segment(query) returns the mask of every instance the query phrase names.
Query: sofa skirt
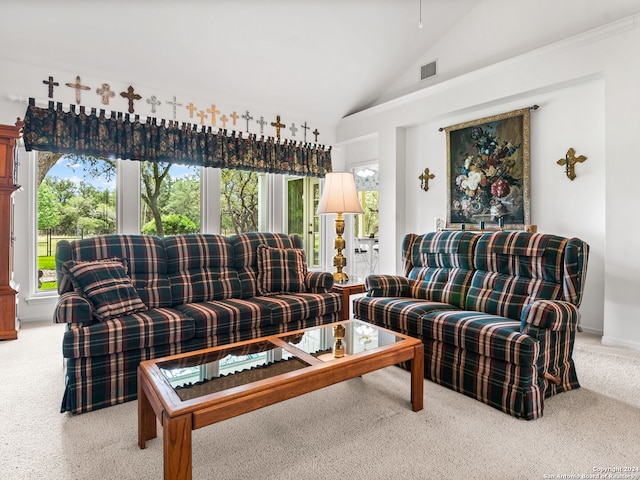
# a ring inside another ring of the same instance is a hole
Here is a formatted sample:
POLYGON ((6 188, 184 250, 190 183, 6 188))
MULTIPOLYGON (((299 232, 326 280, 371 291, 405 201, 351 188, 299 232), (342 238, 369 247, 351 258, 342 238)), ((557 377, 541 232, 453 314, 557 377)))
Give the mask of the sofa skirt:
POLYGON ((339 320, 339 312, 332 314, 283 324, 266 326, 262 328, 237 332, 223 336, 196 338, 177 344, 170 344, 94 357, 70 358, 66 360, 66 383, 60 412, 70 412, 76 414, 87 412, 137 399, 137 367, 141 361, 222 345, 334 322, 339 320))

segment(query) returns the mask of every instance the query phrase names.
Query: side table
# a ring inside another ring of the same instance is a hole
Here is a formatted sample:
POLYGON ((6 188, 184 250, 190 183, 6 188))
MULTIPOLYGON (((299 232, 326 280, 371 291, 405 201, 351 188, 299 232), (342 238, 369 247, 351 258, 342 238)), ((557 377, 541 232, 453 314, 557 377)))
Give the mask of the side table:
POLYGON ((332 291, 336 293, 341 293, 343 298, 343 305, 340 318, 342 320, 348 320, 350 316, 350 296, 356 294, 363 293, 366 291, 363 278, 354 278, 349 280, 346 282, 334 282, 332 291))

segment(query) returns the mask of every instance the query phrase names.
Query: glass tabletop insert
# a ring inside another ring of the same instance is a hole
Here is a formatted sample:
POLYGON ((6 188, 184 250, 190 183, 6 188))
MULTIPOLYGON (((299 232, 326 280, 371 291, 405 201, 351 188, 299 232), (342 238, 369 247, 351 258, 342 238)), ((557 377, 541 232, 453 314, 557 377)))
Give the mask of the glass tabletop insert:
POLYGON ((310 365, 306 362, 268 341, 265 341, 246 345, 240 348, 226 349, 185 357, 181 359, 159 363, 158 367, 174 389, 176 393, 183 401, 205 395, 222 391, 297 370, 310 365))
MULTIPOLYGON (((343 339, 345 355, 350 355, 392 344, 404 339, 374 325, 357 320, 349 320, 341 323, 345 328, 345 335, 343 339)), ((324 361, 329 361, 335 358, 332 351, 335 340, 333 326, 319 326, 315 328, 310 328, 292 338, 285 338, 289 343, 299 349, 324 361)))

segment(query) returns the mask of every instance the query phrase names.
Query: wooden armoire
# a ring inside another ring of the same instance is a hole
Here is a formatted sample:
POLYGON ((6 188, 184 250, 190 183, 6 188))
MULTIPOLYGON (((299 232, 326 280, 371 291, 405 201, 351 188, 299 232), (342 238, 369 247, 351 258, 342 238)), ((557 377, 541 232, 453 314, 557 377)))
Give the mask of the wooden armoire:
POLYGON ((18 332, 17 323, 17 290, 12 280, 13 274, 13 193, 18 189, 16 173, 15 154, 16 141, 20 136, 20 126, 0 125, 0 340, 17 339, 18 332))

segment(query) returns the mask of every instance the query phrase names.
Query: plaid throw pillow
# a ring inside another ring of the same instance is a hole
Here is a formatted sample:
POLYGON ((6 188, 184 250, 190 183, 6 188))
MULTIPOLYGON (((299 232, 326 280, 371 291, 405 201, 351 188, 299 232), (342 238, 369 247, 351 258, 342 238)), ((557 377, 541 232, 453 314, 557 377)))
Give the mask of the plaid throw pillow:
POLYGON ((258 290, 261 295, 265 295, 281 293, 297 293, 305 291, 305 278, 307 273, 306 260, 304 250, 300 249, 285 249, 270 247, 262 244, 257 246, 258 280, 258 290))
POLYGON ((102 260, 81 262, 72 260, 65 262, 62 267, 64 273, 68 275, 75 288, 86 298, 91 302, 94 308, 94 316, 99 320, 105 320, 126 315, 147 309, 133 285, 121 260, 116 258, 102 260))

